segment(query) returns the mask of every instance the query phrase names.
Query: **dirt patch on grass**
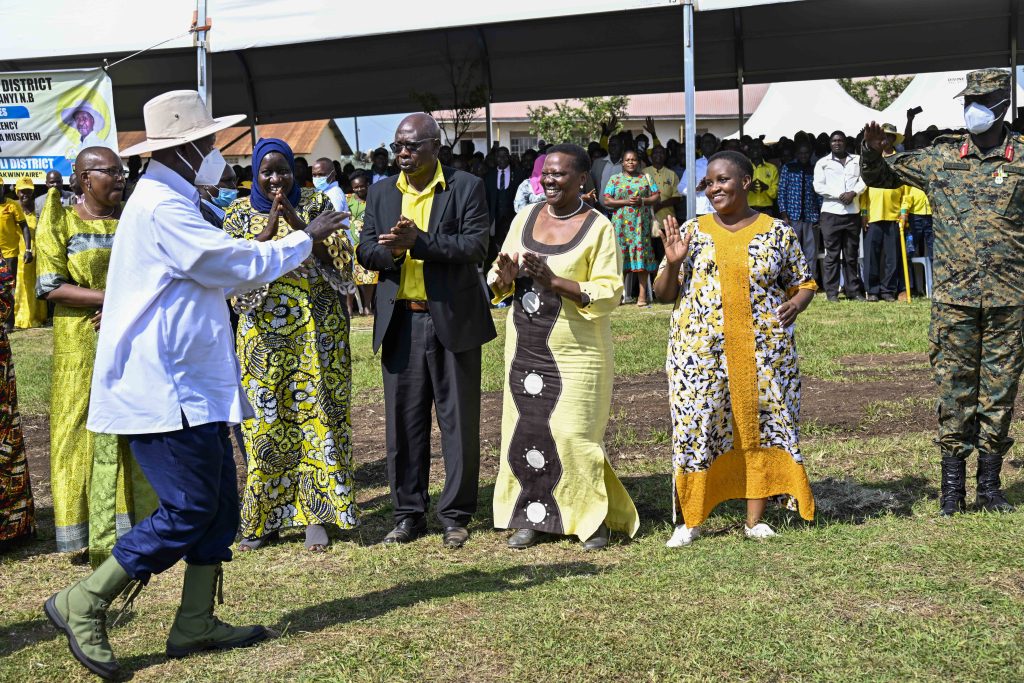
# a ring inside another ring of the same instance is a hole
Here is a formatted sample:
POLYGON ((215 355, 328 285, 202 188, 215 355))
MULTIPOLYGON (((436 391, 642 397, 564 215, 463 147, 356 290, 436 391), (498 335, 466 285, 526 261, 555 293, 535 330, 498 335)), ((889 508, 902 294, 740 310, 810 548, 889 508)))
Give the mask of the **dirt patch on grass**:
MULTIPOLYGON (((847 372, 842 381, 828 381, 806 376, 803 380, 802 423, 803 439, 857 437, 923 432, 935 429, 933 405, 935 394, 925 354, 903 354, 850 356, 840 360, 847 372)), ((667 383, 662 373, 616 380, 606 443, 613 465, 621 460, 655 460, 664 463, 672 448, 667 383)), ((357 403, 352 410, 354 455, 359 466, 357 481, 361 488, 387 487, 384 405, 357 403)), ((23 421, 37 506, 50 506, 49 472, 49 424, 45 416, 28 416, 23 421)), ((496 475, 500 447, 502 392, 489 392, 481 398, 481 476, 485 479, 496 475)), ((432 436, 433 459, 441 461, 441 434, 435 423, 432 436)), ((245 474, 242 456, 237 454, 240 482, 245 474)), ((434 477, 444 476, 441 462, 433 468, 434 477)), ((1022 397, 1018 399, 1018 415, 1024 409, 1022 397)))

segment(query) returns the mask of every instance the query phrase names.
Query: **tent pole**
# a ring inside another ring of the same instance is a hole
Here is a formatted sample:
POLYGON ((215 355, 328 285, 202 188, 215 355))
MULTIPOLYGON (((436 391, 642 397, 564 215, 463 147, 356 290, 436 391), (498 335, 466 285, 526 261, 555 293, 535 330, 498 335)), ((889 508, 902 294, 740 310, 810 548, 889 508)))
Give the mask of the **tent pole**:
POLYGON ((208 36, 207 11, 207 0, 197 0, 196 26, 197 66, 197 89, 207 108, 212 114, 213 110, 212 101, 212 91, 210 81, 207 40, 208 36))
POLYGON ((486 118, 487 148, 489 150, 493 147, 492 122, 492 112, 489 92, 485 110, 486 118))
POLYGON ((234 53, 243 71, 245 79, 246 90, 249 107, 250 133, 253 148, 258 141, 257 120, 257 107, 255 91, 253 85, 251 72, 244 54, 240 51, 235 51, 234 53))
POLYGON ((1011 120, 1015 121, 1018 107, 1017 88, 1018 83, 1017 74, 1018 22, 1018 0, 1010 0, 1010 12, 1011 14, 1009 23, 1010 39, 1010 63, 1011 85, 1011 107, 1010 116, 1011 120))
POLYGON ((358 124, 358 116, 353 117, 354 123, 354 128, 356 148, 356 156, 358 157, 360 154, 359 129, 358 124))
POLYGON ((696 140, 694 49, 694 0, 683 0, 684 66, 685 112, 685 123, 686 137, 685 141, 687 178, 686 214, 688 218, 693 218, 696 214, 696 140))
POLYGON ((738 96, 739 126, 739 134, 742 139, 744 133, 745 117, 744 104, 744 61, 745 61, 743 43, 742 10, 738 9, 733 11, 734 17, 734 43, 736 71, 736 77, 738 96))

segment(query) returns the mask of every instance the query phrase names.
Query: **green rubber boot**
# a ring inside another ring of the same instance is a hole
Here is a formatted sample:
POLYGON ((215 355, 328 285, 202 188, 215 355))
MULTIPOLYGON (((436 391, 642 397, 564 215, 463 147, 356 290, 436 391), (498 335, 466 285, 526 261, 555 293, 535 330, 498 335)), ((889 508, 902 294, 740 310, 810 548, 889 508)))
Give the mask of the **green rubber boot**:
POLYGON ((220 621, 213 613, 215 598, 223 605, 223 574, 221 564, 211 565, 186 565, 181 602, 166 644, 166 655, 170 658, 180 658, 195 653, 210 650, 223 650, 251 646, 268 638, 270 632, 263 626, 234 627, 220 621))
POLYGON ((122 670, 109 644, 106 629, 107 611, 112 601, 125 590, 132 581, 130 577, 113 557, 108 557, 91 575, 50 597, 44 605, 44 612, 56 628, 66 634, 72 655, 91 672, 106 680, 121 680, 122 670))

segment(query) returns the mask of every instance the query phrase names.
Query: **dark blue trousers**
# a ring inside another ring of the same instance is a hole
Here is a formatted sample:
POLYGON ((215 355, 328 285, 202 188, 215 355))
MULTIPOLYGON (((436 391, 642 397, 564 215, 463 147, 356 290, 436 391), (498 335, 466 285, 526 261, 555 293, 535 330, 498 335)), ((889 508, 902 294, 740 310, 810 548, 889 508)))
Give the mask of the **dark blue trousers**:
POLYGON ((211 423, 167 433, 128 436, 132 453, 158 497, 159 504, 155 512, 137 524, 115 544, 112 553, 119 563, 132 578, 147 582, 152 574, 159 574, 183 558, 190 564, 213 564, 231 560, 231 547, 236 535, 240 519, 236 471, 227 428, 224 423, 211 423))

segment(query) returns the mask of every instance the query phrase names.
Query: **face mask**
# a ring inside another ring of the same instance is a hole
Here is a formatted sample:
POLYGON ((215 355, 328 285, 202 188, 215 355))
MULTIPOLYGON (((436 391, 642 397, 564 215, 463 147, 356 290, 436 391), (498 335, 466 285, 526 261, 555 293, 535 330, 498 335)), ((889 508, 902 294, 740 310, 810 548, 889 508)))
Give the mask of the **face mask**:
POLYGON ((314 187, 318 192, 322 192, 326 190, 329 185, 328 177, 322 176, 314 176, 312 180, 314 187))
MULTIPOLYGON (((997 118, 991 109, 975 102, 972 103, 965 107, 964 113, 965 125, 969 132, 973 134, 980 134, 990 129, 995 123, 997 118)), ((1007 101, 1005 99, 993 106, 998 107, 1007 101)))
POLYGON ((229 206, 237 197, 238 193, 237 189, 219 188, 219 192, 217 196, 212 198, 213 203, 220 207, 225 208, 229 206))
MULTIPOLYGON (((226 162, 219 150, 215 148, 207 155, 203 159, 198 169, 194 169, 191 164, 180 152, 176 152, 179 158, 196 172, 196 177, 193 184, 197 186, 207 185, 208 186, 215 186, 220 182, 226 162)), ((201 154, 194 143, 190 143, 197 153, 201 154)))

